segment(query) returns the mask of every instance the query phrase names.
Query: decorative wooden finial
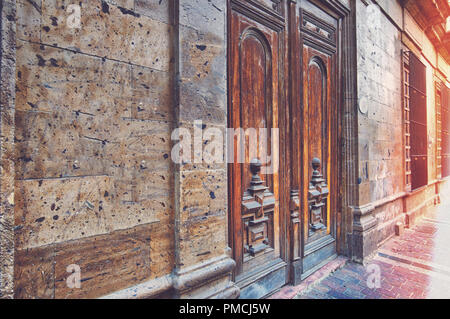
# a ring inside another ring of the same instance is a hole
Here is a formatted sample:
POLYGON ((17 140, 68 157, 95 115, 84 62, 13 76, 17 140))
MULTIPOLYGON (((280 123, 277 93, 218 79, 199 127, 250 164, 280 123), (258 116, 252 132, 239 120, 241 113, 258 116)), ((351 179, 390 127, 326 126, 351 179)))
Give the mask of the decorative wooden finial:
POLYGON ((312 162, 312 166, 314 170, 314 171, 318 171, 319 170, 321 166, 321 162, 319 158, 313 158, 312 162))
POLYGON ((255 158, 251 160, 250 165, 250 169, 253 175, 253 176, 258 175, 261 169, 262 163, 261 165, 261 161, 257 158, 255 158))

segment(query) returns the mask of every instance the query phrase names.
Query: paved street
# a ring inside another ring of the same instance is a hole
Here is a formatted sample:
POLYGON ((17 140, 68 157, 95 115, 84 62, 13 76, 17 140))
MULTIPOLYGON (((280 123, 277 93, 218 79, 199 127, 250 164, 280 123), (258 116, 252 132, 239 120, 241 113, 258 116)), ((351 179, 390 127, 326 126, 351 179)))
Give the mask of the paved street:
POLYGON ((405 230, 401 237, 393 237, 383 245, 374 258, 365 265, 361 265, 349 262, 328 276, 319 283, 297 295, 297 299, 362 298, 402 298, 414 299, 433 298, 450 298, 450 204, 439 206, 435 212, 424 217, 414 227, 405 230), (381 276, 377 282, 377 271, 381 276), (371 288, 379 284, 379 288, 371 288))

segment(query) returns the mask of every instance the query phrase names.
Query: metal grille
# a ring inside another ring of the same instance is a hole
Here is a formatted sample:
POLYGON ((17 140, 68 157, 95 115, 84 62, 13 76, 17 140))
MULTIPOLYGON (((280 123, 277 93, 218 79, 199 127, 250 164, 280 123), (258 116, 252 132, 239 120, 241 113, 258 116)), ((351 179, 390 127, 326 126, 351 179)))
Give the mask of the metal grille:
POLYGON ((436 175, 439 180, 442 176, 442 96, 441 92, 442 88, 442 84, 438 82, 436 84, 436 137, 437 135, 436 142, 436 175))
POLYGON ((450 176, 450 107, 449 103, 450 97, 450 89, 444 86, 441 92, 442 96, 441 111, 442 109, 441 115, 442 131, 441 140, 442 138, 441 144, 442 152, 441 157, 442 155, 442 177, 446 177, 450 176))
POLYGON ((411 157, 410 134, 410 94, 409 89, 410 81, 409 58, 408 52, 404 52, 403 74, 403 78, 404 112, 403 116, 404 128, 404 133, 405 155, 405 182, 407 191, 411 191, 411 157))
POLYGON ((426 185, 428 181, 427 157, 428 155, 427 118, 426 91, 426 67, 411 51, 405 52, 404 67, 404 110, 405 114, 404 118, 405 126, 405 148, 406 170, 407 174, 406 183, 407 187, 414 190, 426 185), (408 170, 410 176, 408 179, 408 170))

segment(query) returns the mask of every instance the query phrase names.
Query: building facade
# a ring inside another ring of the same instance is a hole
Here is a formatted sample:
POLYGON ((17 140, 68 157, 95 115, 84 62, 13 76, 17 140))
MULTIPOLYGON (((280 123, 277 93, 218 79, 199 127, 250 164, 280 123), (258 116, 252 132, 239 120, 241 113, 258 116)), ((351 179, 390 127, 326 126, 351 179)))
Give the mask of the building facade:
POLYGON ((340 254, 361 263, 400 227, 407 227, 449 195, 448 177, 450 173, 449 104, 450 49, 446 22, 450 9, 447 0, 405 1, 377 0, 210 0, 2 0, 1 7, 0 217, 0 297, 10 298, 264 298, 286 284, 297 284, 340 254), (252 141, 250 129, 277 129, 252 141), (265 141, 268 151, 251 146, 265 141))

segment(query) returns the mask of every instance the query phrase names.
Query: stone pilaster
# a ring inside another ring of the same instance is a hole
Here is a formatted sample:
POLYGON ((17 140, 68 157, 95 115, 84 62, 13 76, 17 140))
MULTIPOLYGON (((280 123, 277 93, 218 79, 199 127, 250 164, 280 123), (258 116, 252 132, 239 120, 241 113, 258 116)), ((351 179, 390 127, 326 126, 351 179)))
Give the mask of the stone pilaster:
POLYGON ((200 0, 180 0, 175 2, 174 14, 175 31, 175 115, 177 127, 186 129, 193 133, 190 143, 192 156, 190 160, 176 165, 175 178, 175 257, 174 286, 178 298, 230 298, 239 296, 239 290, 231 281, 231 272, 235 264, 228 254, 227 239, 227 167, 225 163, 213 163, 207 164, 201 159, 203 144, 202 140, 195 142, 194 134, 201 139, 204 132, 209 129, 224 132, 227 122, 226 33, 226 2, 221 0, 204 1, 200 0))
POLYGON ((0 298, 13 298, 14 250, 14 181, 15 177, 14 172, 14 125, 15 103, 15 94, 16 34, 15 18, 16 14, 16 0, 2 0, 0 3, 0 117, 0 298))
POLYGON ((357 122, 356 138, 358 143, 357 176, 354 180, 358 183, 357 199, 352 204, 355 208, 353 209, 352 254, 354 260, 361 262, 375 250, 379 241, 388 233, 392 231, 387 220, 393 218, 388 213, 393 206, 383 206, 390 198, 398 196, 403 192, 403 183, 404 177, 403 166, 402 129, 401 92, 402 86, 399 64, 401 60, 401 46, 399 30, 384 13, 379 4, 368 1, 352 1, 355 22, 356 52, 355 62, 357 87, 356 91, 357 107, 354 111, 357 122), (384 222, 377 225, 377 219, 384 222))

